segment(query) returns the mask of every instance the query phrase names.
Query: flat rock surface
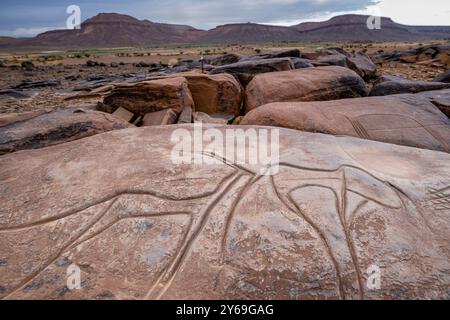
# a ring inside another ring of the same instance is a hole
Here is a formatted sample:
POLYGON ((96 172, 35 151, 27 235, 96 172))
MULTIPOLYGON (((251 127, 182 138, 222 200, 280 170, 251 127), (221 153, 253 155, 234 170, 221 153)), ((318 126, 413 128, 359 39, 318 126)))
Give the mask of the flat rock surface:
POLYGON ((426 98, 417 95, 407 94, 382 97, 370 97, 336 100, 332 101, 272 103, 258 107, 247 114, 242 121, 241 125, 264 125, 282 127, 311 132, 318 132, 336 135, 344 135, 385 142, 446 152, 450 152, 450 120, 426 98))
POLYGON ((419 95, 424 97, 428 99, 435 105, 445 114, 450 118, 450 89, 445 89, 443 90, 439 90, 422 92, 417 95, 419 95))
POLYGON ((355 72, 343 67, 333 66, 309 68, 283 72, 275 72, 256 75, 246 88, 246 101, 245 103, 247 112, 261 105, 273 102, 318 101, 323 100, 330 100, 366 96, 368 92, 365 84, 362 78, 358 76, 355 72))
MULTIPOLYGON (((237 166, 219 157, 210 165, 173 165, 170 159, 172 127, 152 127, 115 131, 48 148, 10 154, 0 157, 0 237, 0 297, 8 299, 265 299, 449 299, 450 273, 450 206, 448 200, 450 192, 450 154, 362 140, 280 129, 280 170, 275 176, 257 176, 257 167, 237 166), (80 268, 81 289, 70 291, 67 286, 67 270, 73 263, 80 268), (382 272, 379 290, 366 285, 374 266, 382 272)), ((181 126, 192 134, 192 125, 181 126)), ((227 127, 217 127, 222 133, 227 127)))
POLYGON ((439 90, 443 89, 450 88, 450 83, 437 82, 427 81, 422 81, 410 80, 399 77, 393 76, 383 76, 380 81, 374 85, 370 93, 371 96, 382 96, 395 94, 410 93, 415 93, 424 91, 435 90, 439 90))
POLYGON ((63 109, 50 112, 37 112, 3 116, 0 120, 0 154, 29 149, 36 149, 67 142, 109 131, 128 128, 132 127, 132 125, 107 113, 83 109, 63 109))

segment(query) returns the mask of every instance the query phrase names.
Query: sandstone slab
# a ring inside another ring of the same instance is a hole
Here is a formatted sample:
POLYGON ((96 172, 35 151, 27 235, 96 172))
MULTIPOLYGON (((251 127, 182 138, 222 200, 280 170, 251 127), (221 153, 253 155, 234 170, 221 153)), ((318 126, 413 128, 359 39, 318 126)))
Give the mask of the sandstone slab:
POLYGON ((417 94, 428 99, 446 115, 450 118, 450 89, 446 89, 442 90, 439 90, 422 92, 417 94))
POLYGON ((414 95, 396 95, 385 97, 371 97, 347 99, 332 101, 285 103, 274 103, 261 106, 248 113, 241 122, 242 125, 262 125, 282 127, 311 132, 317 132, 335 135, 343 135, 378 141, 446 152, 450 152, 450 120, 435 107, 428 99, 414 95))
POLYGON ((178 124, 189 124, 193 122, 193 112, 192 108, 188 107, 185 107, 181 113, 178 119, 178 124))
POLYGON ((450 69, 447 69, 446 71, 438 75, 434 80, 435 82, 439 82, 450 83, 450 69))
POLYGON ((198 73, 185 73, 181 75, 187 80, 189 89, 191 93, 195 106, 196 111, 204 112, 209 114, 218 113, 237 115, 240 113, 243 97, 243 93, 240 83, 231 75, 226 73, 220 74, 215 74, 211 75, 198 73))
POLYGON ((205 62, 211 65, 216 66, 221 66, 236 63, 242 58, 241 56, 234 53, 229 53, 218 57, 210 58, 205 59, 205 62))
POLYGON ((366 96, 368 92, 364 81, 354 72, 346 68, 335 66, 322 67, 301 69, 285 72, 279 72, 257 75, 246 88, 246 99, 245 104, 247 112, 261 105, 273 102, 317 101, 320 100, 330 100, 366 96))
POLYGON ((105 97, 103 103, 114 111, 120 107, 124 108, 136 115, 144 115, 151 112, 159 111, 165 109, 171 109, 178 114, 182 111, 184 107, 193 107, 194 103, 190 92, 188 86, 187 80, 182 77, 169 77, 140 82, 128 85, 117 85, 109 95, 105 97))
POLYGON ((411 80, 399 77, 393 76, 382 76, 374 85, 370 93, 371 96, 382 96, 395 94, 410 93, 415 93, 423 91, 436 90, 450 88, 450 84, 438 82, 424 81, 411 80))
POLYGON ((364 54, 356 54, 347 58, 346 63, 347 61, 347 66, 354 71, 364 79, 368 80, 376 76, 377 68, 377 67, 370 58, 370 57, 364 54))
MULTIPOLYGON (((447 199, 450 192, 450 154, 349 138, 307 133, 284 129, 280 130, 280 169, 275 176, 257 176, 258 167, 238 166, 221 158, 207 165, 171 164, 172 145, 167 143, 175 129, 170 127, 150 127, 116 131, 49 148, 0 156, 0 194, 2 206, 0 212, 0 297, 6 299, 356 299, 450 299, 450 238, 449 205, 447 199), (68 270, 80 267, 81 287, 77 290, 67 290, 68 270), (381 288, 374 291, 367 285, 374 270, 381 271, 381 288)), ((193 134, 192 126, 181 126, 189 133, 193 134)), ((248 147, 240 146, 239 152, 246 152, 248 147)), ((225 127, 215 127, 224 133, 225 127)))
POLYGON ((176 113, 170 109, 165 109, 163 110, 146 114, 143 118, 142 122, 142 126, 147 127, 145 126, 150 126, 169 125, 177 123, 177 119, 178 117, 176 113))
POLYGON ((67 109, 44 113, 28 113, 22 116, 20 114, 14 119, 9 119, 4 125, 0 126, 0 154, 8 153, 22 150, 42 148, 75 140, 113 130, 123 129, 133 127, 129 123, 106 113, 96 111, 80 109, 75 110, 67 109))
POLYGON ((219 117, 221 116, 216 117, 210 116, 210 115, 203 112, 194 112, 193 117, 194 123, 213 124, 219 124, 224 125, 228 124, 229 120, 224 117, 219 117))
POLYGON ((121 107, 117 108, 112 115, 124 121, 129 122, 131 121, 134 116, 135 115, 131 112, 121 107))
POLYGON ((291 58, 291 60, 294 65, 294 67, 295 69, 310 68, 314 67, 311 60, 302 58, 291 58))
POLYGON ((212 74, 227 73, 231 74, 237 77, 244 86, 245 87, 253 78, 257 74, 291 70, 295 68, 292 62, 289 58, 277 58, 273 59, 262 59, 247 61, 242 61, 232 64, 222 66, 214 68, 210 73, 212 74))

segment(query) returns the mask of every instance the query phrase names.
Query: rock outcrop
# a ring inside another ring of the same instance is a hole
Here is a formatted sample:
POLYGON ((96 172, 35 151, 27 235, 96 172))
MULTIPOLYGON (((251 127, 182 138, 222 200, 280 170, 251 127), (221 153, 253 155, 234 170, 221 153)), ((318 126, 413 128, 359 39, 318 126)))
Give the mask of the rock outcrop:
POLYGON ((146 114, 143 118, 142 123, 142 127, 151 126, 169 125, 177 123, 177 121, 178 117, 176 113, 170 109, 165 109, 163 110, 146 114))
POLYGON ((36 149, 59 144, 75 140, 113 130, 123 129, 132 127, 132 125, 113 116, 102 112, 82 109, 64 109, 46 113, 28 113, 23 116, 19 114, 15 117, 11 117, 0 126, 0 155, 17 151, 29 149, 36 149))
POLYGON ((417 94, 428 99, 431 102, 450 118, 450 89, 446 89, 442 90, 439 90, 422 92, 417 94))
POLYGON ((182 76, 187 80, 190 92, 194 101, 196 111, 204 112, 209 114, 220 113, 234 115, 239 115, 243 98, 243 93, 239 82, 231 75, 226 73, 209 75, 198 73, 186 73, 182 76))
POLYGON ((447 69, 446 71, 438 75, 434 80, 435 82, 439 82, 450 83, 450 69, 447 69))
POLYGON ((374 85, 370 93, 371 96, 382 96, 395 94, 410 93, 415 93, 424 91, 437 90, 443 89, 450 88, 450 84, 437 82, 425 81, 421 81, 411 80, 395 76, 382 76, 374 85))
POLYGON ((242 61, 232 64, 222 66, 214 68, 211 72, 211 74, 228 73, 233 75, 238 78, 244 87, 251 81, 256 74, 267 73, 281 71, 293 70, 295 67, 290 58, 275 58, 273 59, 261 59, 246 61, 242 61))
POLYGON ((380 63, 380 64, 388 62, 399 61, 405 63, 430 62, 434 63, 438 63, 440 67, 450 66, 450 61, 449 57, 450 53, 450 45, 427 45, 425 46, 421 46, 404 51, 399 51, 386 53, 382 53, 374 55, 372 57, 375 63, 380 63))
POLYGON ((245 103, 247 112, 259 106, 273 102, 317 101, 322 100, 331 100, 366 96, 368 92, 364 81, 354 72, 346 68, 335 66, 323 67, 300 69, 287 72, 279 72, 257 75, 249 84, 246 89, 246 101, 245 103))
POLYGON ((184 107, 193 107, 194 103, 189 89, 187 80, 183 77, 168 77, 165 78, 150 80, 128 85, 119 85, 114 88, 111 93, 105 97, 103 103, 113 111, 120 107, 124 108, 137 115, 143 116, 148 113, 158 111, 165 109, 171 109, 178 114, 182 111, 184 107))
POLYGON ((221 56, 216 57, 212 58, 206 58, 205 61, 207 63, 214 66, 221 66, 236 63, 242 58, 241 56, 234 53, 228 53, 221 56))
POLYGON ((294 68, 297 69, 310 68, 314 67, 311 60, 302 58, 291 58, 292 63, 294 64, 294 68))
MULTIPOLYGON (((279 137, 280 165, 275 176, 258 176, 258 166, 236 166, 220 157, 207 165, 173 164, 171 137, 174 132, 172 127, 151 127, 116 131, 49 148, 0 156, 0 194, 2 206, 0 212, 0 297, 6 299, 343 299, 449 299, 450 229, 448 197, 450 193, 450 154, 344 137, 338 137, 281 129, 279 137), (77 267, 80 272, 80 288, 72 291, 67 287, 68 277, 77 267), (381 287, 368 286, 377 270, 381 277, 381 287)), ((188 134, 194 135, 192 126, 179 126, 188 134)), ((245 154, 249 147, 242 144, 237 151, 245 154)), ((238 127, 258 131, 268 128, 238 127)), ((220 132, 225 133, 225 127, 215 127, 220 132)))
POLYGON ((364 54, 354 54, 356 55, 349 56, 346 61, 348 67, 354 71, 363 78, 367 80, 372 78, 376 76, 377 68, 377 67, 370 58, 370 57, 364 54))
POLYGON ((311 132, 317 132, 335 135, 343 135, 384 142, 446 152, 450 152, 450 120, 435 107, 428 99, 414 95, 393 95, 395 96, 345 99, 333 101, 282 103, 274 103, 261 106, 253 110, 244 117, 240 124, 245 125, 262 125, 282 127, 311 132))

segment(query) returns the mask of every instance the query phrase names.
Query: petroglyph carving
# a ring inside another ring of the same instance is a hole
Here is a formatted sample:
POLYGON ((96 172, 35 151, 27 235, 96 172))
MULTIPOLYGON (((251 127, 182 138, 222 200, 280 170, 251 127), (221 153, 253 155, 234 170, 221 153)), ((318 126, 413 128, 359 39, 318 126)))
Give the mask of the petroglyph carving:
MULTIPOLYGON (((357 141, 347 137, 344 144, 334 137, 280 130, 281 155, 280 172, 274 176, 259 176, 254 169, 235 165, 220 155, 207 155, 221 161, 205 166, 187 165, 175 166, 170 163, 170 149, 165 143, 171 135, 171 128, 146 128, 116 132, 79 141, 69 147, 62 145, 53 147, 51 156, 41 150, 8 155, 0 158, 2 206, 0 210, 0 297, 5 298, 46 298, 69 299, 79 298, 152 299, 183 298, 341 299, 360 298, 448 298, 449 275, 441 271, 450 268, 449 243, 443 232, 448 228, 448 216, 438 216, 439 222, 429 226, 419 200, 426 196, 413 179, 398 179, 386 172, 372 170, 367 160, 347 156, 340 148, 358 148, 357 141), (74 263, 81 268, 81 289, 72 291, 65 289, 66 267, 74 263), (375 264, 383 270, 381 290, 366 290, 366 269, 375 264), (17 180, 12 173, 23 167, 21 178, 17 180), (90 179, 82 178, 78 172, 89 172, 90 179), (126 145, 122 140, 141 142, 126 145), (74 175, 79 177, 74 185, 74 175)), ((442 172, 450 172, 450 157, 445 154, 366 142, 381 158, 387 154, 399 154, 413 165, 427 165, 428 169, 422 180, 429 185, 436 185, 442 172)), ((447 206, 448 187, 431 190, 430 203, 447 206)))

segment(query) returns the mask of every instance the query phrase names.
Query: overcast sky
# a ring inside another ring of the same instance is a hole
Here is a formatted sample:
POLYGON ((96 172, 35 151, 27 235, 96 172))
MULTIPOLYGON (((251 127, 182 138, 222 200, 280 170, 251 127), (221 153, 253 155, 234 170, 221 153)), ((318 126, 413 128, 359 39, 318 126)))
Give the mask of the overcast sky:
POLYGON ((64 28, 67 17, 66 8, 73 3, 81 7, 82 21, 101 12, 113 12, 131 15, 140 19, 147 19, 157 22, 188 24, 201 29, 209 29, 221 24, 245 22, 251 22, 281 25, 291 25, 306 21, 319 21, 327 19, 335 15, 346 13, 375 14, 390 17, 396 22, 413 25, 450 25, 450 0, 274 0, 125 0, 29 0, 0 0, 0 35, 4 35, 20 37, 25 36, 32 36, 51 29, 64 28))

